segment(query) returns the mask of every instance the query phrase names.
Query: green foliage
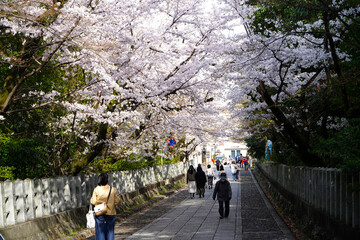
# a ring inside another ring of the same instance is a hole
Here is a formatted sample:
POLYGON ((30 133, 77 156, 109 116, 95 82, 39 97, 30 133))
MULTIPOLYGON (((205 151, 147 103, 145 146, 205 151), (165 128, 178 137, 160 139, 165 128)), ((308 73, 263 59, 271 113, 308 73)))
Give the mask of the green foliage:
POLYGON ((89 171, 97 173, 105 172, 120 171, 138 169, 155 166, 159 166, 165 164, 169 164, 176 163, 180 161, 180 156, 175 157, 171 159, 163 159, 159 156, 156 157, 156 159, 149 161, 147 157, 140 156, 133 153, 127 158, 123 158, 116 160, 111 158, 101 159, 96 159, 89 167, 89 171))
POLYGON ((0 134, 0 158, 1 160, 0 165, 2 168, 4 175, 0 175, 4 179, 20 179, 42 177, 46 176, 49 172, 50 166, 48 162, 46 162, 47 158, 47 152, 45 147, 41 145, 41 140, 33 138, 18 139, 14 137, 5 137, 0 134))
POLYGON ((0 181, 9 180, 15 180, 15 177, 13 172, 15 169, 15 167, 1 166, 0 167, 0 181))
POLYGON ((316 136, 312 138, 311 143, 312 144, 314 153, 318 155, 326 163, 328 167, 336 167, 341 168, 347 171, 360 171, 360 147, 359 149, 360 141, 360 119, 354 119, 348 122, 351 124, 340 131, 332 131, 326 139, 320 136, 316 136))
POLYGON ((255 135, 248 137, 245 141, 248 148, 248 151, 247 151, 250 156, 254 157, 259 160, 263 159, 265 156, 265 147, 266 143, 265 139, 255 135))

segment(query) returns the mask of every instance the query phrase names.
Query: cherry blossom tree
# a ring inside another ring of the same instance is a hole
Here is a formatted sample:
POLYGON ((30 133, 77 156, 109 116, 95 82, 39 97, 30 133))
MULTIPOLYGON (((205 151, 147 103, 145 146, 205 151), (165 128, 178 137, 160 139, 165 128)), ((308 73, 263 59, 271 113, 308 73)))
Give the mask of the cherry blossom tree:
POLYGON ((342 1, 296 1, 270 2, 266 3, 262 1, 226 1, 232 8, 233 17, 243 21, 246 31, 234 34, 223 45, 228 56, 222 67, 225 73, 224 78, 234 83, 234 90, 229 96, 233 101, 232 108, 237 109, 234 114, 242 124, 244 134, 261 134, 286 145, 283 149, 277 149, 278 153, 287 148, 293 148, 301 158, 299 162, 309 166, 327 166, 331 164, 325 159, 315 155, 312 146, 314 136, 322 136, 326 138, 330 129, 340 129, 346 126, 348 119, 356 117, 355 111, 359 111, 358 107, 351 107, 357 100, 353 99, 350 104, 349 90, 353 94, 358 95, 358 91, 350 86, 357 80, 349 75, 350 69, 345 67, 347 63, 358 57, 358 36, 355 32, 358 21, 359 4, 342 1), (333 103, 335 96, 341 96, 341 102, 333 103))
POLYGON ((54 105, 64 109, 62 113, 47 120, 49 129, 47 135, 57 139, 52 150, 53 168, 55 174, 66 169, 76 175, 97 157, 111 154, 121 156, 134 152, 145 153, 155 146, 157 152, 167 153, 167 139, 171 137, 186 138, 192 150, 201 140, 198 135, 204 133, 214 134, 221 122, 213 119, 219 115, 214 106, 218 99, 214 98, 223 86, 219 79, 212 76, 215 54, 211 49, 212 43, 217 40, 212 36, 223 24, 204 2, 199 0, 161 1, 88 1, 80 0, 58 1, 19 1, 5 2, 0 6, 2 35, 16 40, 19 44, 16 48, 9 43, 5 43, 2 50, 2 66, 7 67, 0 94, 0 113, 4 122, 12 115, 20 114, 54 105), (46 90, 42 88, 44 73, 50 69, 54 69, 48 77, 53 78, 46 90), (59 76, 54 77, 53 71, 60 72, 59 76), (74 154, 68 154, 72 145, 74 154))

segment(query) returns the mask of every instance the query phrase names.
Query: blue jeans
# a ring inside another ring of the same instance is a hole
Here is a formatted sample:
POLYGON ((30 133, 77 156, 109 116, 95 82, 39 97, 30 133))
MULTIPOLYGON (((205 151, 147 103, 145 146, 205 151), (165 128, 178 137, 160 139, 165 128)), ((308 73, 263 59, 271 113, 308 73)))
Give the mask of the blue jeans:
POLYGON ((234 182, 236 179, 236 172, 234 173, 232 173, 233 178, 234 182))
POLYGON ((96 216, 95 219, 95 240, 114 240, 114 233, 115 219, 115 215, 103 215, 99 216, 96 216))

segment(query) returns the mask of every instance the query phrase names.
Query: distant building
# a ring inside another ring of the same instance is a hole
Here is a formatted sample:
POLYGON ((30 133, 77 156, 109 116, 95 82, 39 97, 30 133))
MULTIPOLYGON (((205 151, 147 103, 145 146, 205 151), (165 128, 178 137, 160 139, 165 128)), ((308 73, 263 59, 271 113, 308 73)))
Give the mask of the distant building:
POLYGON ((203 165, 201 166, 205 166, 208 164, 212 162, 212 158, 214 158, 214 160, 216 156, 222 156, 227 158, 231 157, 231 158, 235 159, 236 155, 240 155, 241 154, 244 156, 248 155, 247 154, 247 147, 245 143, 243 142, 229 142, 223 141, 225 142, 210 143, 203 145, 199 146, 193 153, 190 158, 190 164, 191 164, 196 167, 199 163, 203 165))

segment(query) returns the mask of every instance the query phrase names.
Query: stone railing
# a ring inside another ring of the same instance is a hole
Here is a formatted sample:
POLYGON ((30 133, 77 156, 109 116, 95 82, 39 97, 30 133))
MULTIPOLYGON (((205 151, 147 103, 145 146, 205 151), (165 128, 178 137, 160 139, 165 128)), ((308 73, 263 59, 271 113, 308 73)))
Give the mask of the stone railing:
MULTIPOLYGON (((93 190, 97 184, 97 175, 83 175, 79 176, 66 176, 54 178, 40 179, 30 179, 0 182, 0 227, 3 227, 27 221, 33 219, 58 213, 64 211, 84 206, 89 204, 91 195, 93 190)), ((114 172, 109 174, 109 181, 111 185, 117 189, 120 194, 130 192, 148 185, 173 178, 186 173, 187 167, 187 163, 180 163, 128 171, 114 172)))
POLYGON ((277 183, 283 188, 296 196, 309 205, 329 215, 333 218, 350 226, 357 229, 360 227, 359 219, 360 209, 359 199, 360 195, 359 190, 360 184, 359 173, 350 174, 343 172, 339 169, 331 168, 319 168, 297 167, 287 166, 282 164, 278 164, 270 162, 258 162, 257 165, 268 177, 277 183))

